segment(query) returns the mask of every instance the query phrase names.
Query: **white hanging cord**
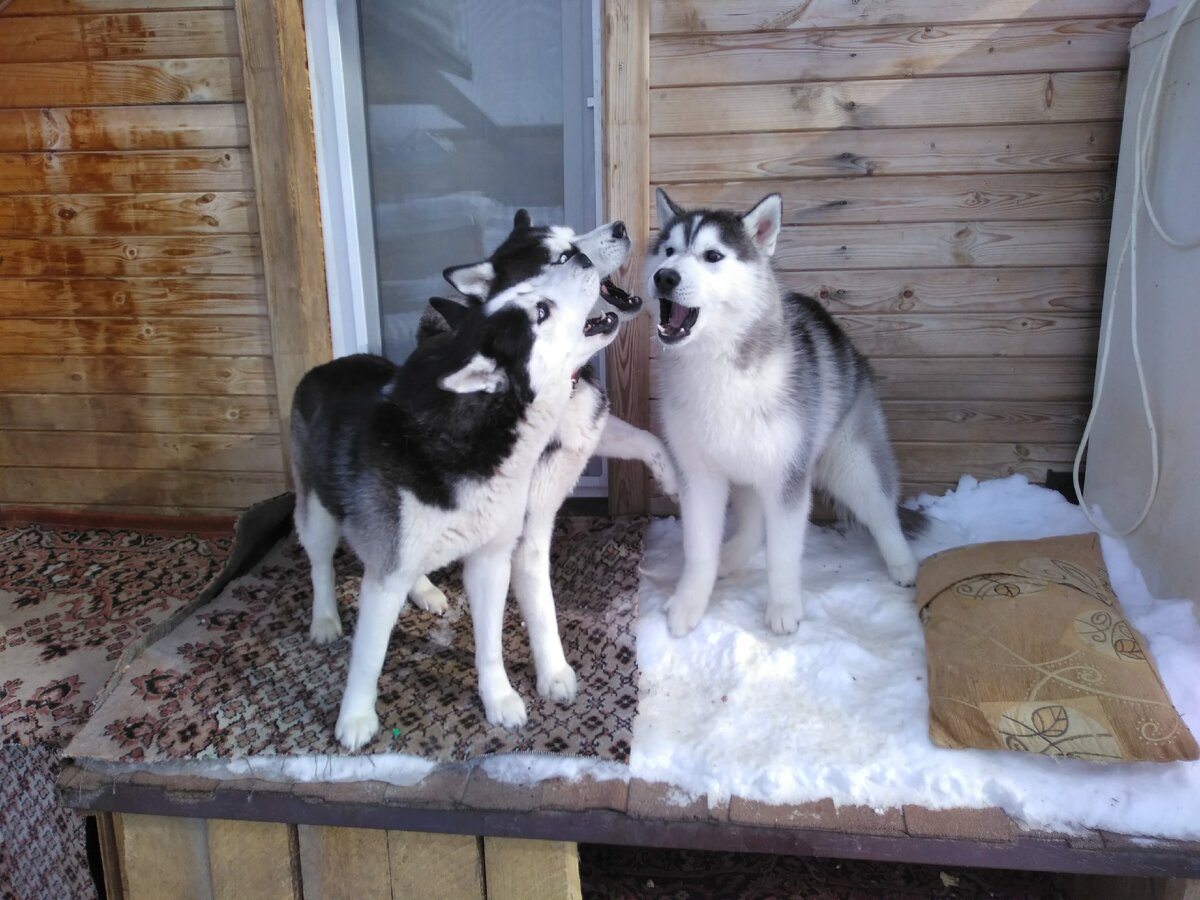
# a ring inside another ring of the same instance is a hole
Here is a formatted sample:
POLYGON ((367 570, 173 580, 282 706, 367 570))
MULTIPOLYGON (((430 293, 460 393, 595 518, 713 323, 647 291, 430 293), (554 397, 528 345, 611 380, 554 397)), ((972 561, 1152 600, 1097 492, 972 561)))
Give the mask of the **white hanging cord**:
POLYGON ((1180 29, 1199 0, 1184 0, 1178 6, 1165 40, 1144 91, 1135 124, 1134 149, 1134 181, 1129 230, 1120 252, 1106 306, 1108 310, 1099 356, 1093 402, 1073 464, 1072 474, 1073 484, 1080 507, 1097 531, 1117 537, 1125 537, 1143 524, 1157 496, 1160 476, 1158 433, 1153 417, 1141 358, 1137 327, 1138 286, 1137 269, 1137 235, 1140 212, 1143 207, 1160 237, 1171 246, 1183 249, 1200 248, 1200 238, 1178 239, 1168 234, 1156 214, 1148 191, 1149 171, 1156 147, 1158 111, 1170 55, 1180 29), (1095 519, 1085 502, 1079 478, 1081 464, 1102 397, 1109 353, 1116 298, 1126 255, 1130 257, 1130 336, 1134 361, 1150 443, 1151 457, 1151 483, 1145 505, 1134 523, 1122 531, 1114 532, 1095 519))

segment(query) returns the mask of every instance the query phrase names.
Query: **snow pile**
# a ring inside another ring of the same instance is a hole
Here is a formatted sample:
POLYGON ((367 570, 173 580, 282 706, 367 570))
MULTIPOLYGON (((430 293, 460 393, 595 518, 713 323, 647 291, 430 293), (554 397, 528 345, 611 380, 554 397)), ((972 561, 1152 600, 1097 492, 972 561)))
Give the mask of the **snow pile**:
MULTIPOLYGON (((929 740, 923 638, 911 590, 893 586, 868 534, 810 527, 805 549, 805 617, 796 635, 774 636, 765 624, 766 584, 762 552, 745 573, 718 581, 709 610, 695 631, 680 641, 669 636, 663 608, 682 566, 681 530, 677 520, 652 522, 647 539, 637 644, 641 681, 630 770, 633 777, 670 782, 692 796, 708 793, 711 803, 735 795, 764 802, 799 803, 830 797, 837 804, 862 804, 878 808, 917 804, 933 808, 1000 806, 1026 827, 1067 831, 1088 828, 1180 838, 1200 838, 1200 763, 1093 764, 1006 752, 938 749, 929 740)), ((1080 510, 1058 495, 1016 477, 981 483, 967 476, 945 497, 922 496, 918 503, 937 522, 917 546, 920 557, 961 544, 1072 534, 1092 530, 1080 510)), ((1120 542, 1104 538, 1101 543, 1113 585, 1132 623, 1146 637, 1175 706, 1194 730, 1200 730, 1200 627, 1187 601, 1153 601, 1120 542)))

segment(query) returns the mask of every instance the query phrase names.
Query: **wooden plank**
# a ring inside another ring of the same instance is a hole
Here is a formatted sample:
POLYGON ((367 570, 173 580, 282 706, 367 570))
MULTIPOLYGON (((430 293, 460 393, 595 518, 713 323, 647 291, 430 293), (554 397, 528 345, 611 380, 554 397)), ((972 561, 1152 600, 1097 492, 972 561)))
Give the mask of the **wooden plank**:
POLYGON ((266 315, 265 288, 261 276, 208 276, 203 279, 172 277, 152 279, 95 279, 29 278, 0 279, 0 317, 37 315, 46 317, 165 316, 206 316, 266 315))
POLYGON ((260 275, 263 269, 260 246, 257 235, 222 235, 216 236, 167 237, 155 236, 106 237, 0 238, 0 277, 106 277, 248 275, 260 275))
MULTIPOLYGON (((121 818, 124 843, 126 897, 130 900, 194 900, 213 896, 208 864, 205 821, 199 819, 123 814, 121 818)), ((10 499, 10 486, 14 481, 10 470, 0 473, 0 496, 10 499)))
POLYGON ((243 316, 231 317, 206 317, 65 319, 49 318, 7 318, 0 330, 0 355, 31 355, 204 356, 271 356, 269 323, 266 317, 243 316))
POLYGON ((86 440, 72 440, 61 431, 6 431, 0 445, 0 466, 37 466, 43 468, 123 469, 127 468, 196 471, 282 473, 283 456, 280 436, 273 434, 222 435, 218 434, 151 434, 116 432, 91 432, 86 440))
POLYGON ((45 15, 60 15, 106 13, 147 12, 175 9, 211 9, 232 8, 235 0, 13 0, 5 11, 6 17, 45 15))
POLYGON ((867 225, 793 226, 782 228, 773 262, 779 270, 855 268, 921 268, 951 266, 1054 266, 1069 265, 1098 266, 1106 263, 1109 222, 1101 220, 1068 220, 1051 222, 950 222, 895 225, 867 225))
POLYGON ((1129 33, 1140 17, 1035 22, 1020 20, 993 24, 931 25, 925 23, 830 30, 808 29, 780 32, 748 32, 713 35, 703 33, 660 37, 651 40, 650 73, 652 87, 773 82, 830 81, 846 79, 1044 72, 1051 63, 1055 72, 1097 69, 1121 69, 1127 66, 1129 33))
POLYGON ((651 0, 651 34, 677 33, 751 31, 845 27, 855 25, 886 24, 942 24, 949 23, 1121 16, 1144 17, 1148 0, 1042 0, 1034 4, 1026 0, 995 0, 981 4, 973 0, 945 0, 932 6, 928 0, 859 0, 850 8, 841 0, 816 0, 798 5, 792 0, 740 0, 736 4, 724 0, 651 0))
POLYGON ((816 178, 832 176, 934 175, 1043 172, 1115 172, 1120 130, 1118 123, 1083 123, 1000 126, 936 127, 720 135, 714 134, 701 137, 656 137, 650 141, 651 179, 657 184, 686 181, 730 181, 759 178, 816 178))
POLYGON ((539 897, 578 900, 582 898, 577 845, 573 843, 530 840, 485 836, 484 841, 484 856, 488 900, 526 900, 539 897))
POLYGON ((1018 399, 998 401, 963 400, 955 401, 883 401, 890 437, 897 441, 1016 441, 1038 443, 1076 443, 1081 436, 1090 405, 1087 401, 1026 401, 1018 399))
POLYGON ((299 900, 302 896, 299 875, 299 862, 294 853, 291 825, 279 823, 209 819, 207 823, 209 858, 215 900, 241 900, 246 897, 261 900, 299 900))
POLYGON ((46 106, 202 103, 240 101, 244 94, 240 64, 237 58, 212 58, 90 62, 0 63, 0 108, 30 108, 46 106))
POLYGON ((1077 448, 1074 443, 1053 444, 982 442, 962 443, 892 442, 903 482, 956 483, 963 473, 980 479, 1002 477, 1022 473, 1035 483, 1044 483, 1047 471, 1069 469, 1077 448))
POLYGON ((102 812, 95 815, 104 885, 104 895, 107 900, 125 900, 125 890, 123 878, 123 869, 117 837, 117 823, 120 814, 102 812))
MULTIPOLYGON (((0 471, 0 503, 27 504, 56 504, 81 508, 96 504, 163 507, 179 504, 184 497, 188 506, 221 509, 244 509, 259 501, 278 495, 286 489, 283 473, 200 472, 144 469, 68 469, 7 467, 0 471)), ((183 894, 165 890, 157 894, 145 892, 139 888, 150 875, 135 864, 130 851, 128 863, 130 898, 142 896, 156 900, 177 896, 192 897, 210 896, 202 892, 188 893, 194 885, 189 882, 183 894)), ((192 877, 185 864, 179 876, 181 884, 192 877)), ((204 875, 209 875, 206 851, 202 859, 204 875)), ((164 853, 161 858, 171 858, 173 866, 177 864, 176 855, 164 853)))
MULTIPOLYGON (((1093 393, 1095 358, 1091 356, 1067 357, 942 357, 873 357, 870 361, 875 372, 877 387, 883 401, 948 401, 953 403, 1019 400, 1023 402, 1071 402, 1090 404, 1093 393)), ((658 391, 654 389, 651 400, 656 409, 661 400, 658 391)), ((660 362, 657 358, 652 361, 652 375, 657 375, 660 362)), ((658 378, 652 377, 651 384, 657 386, 658 378)))
POLYGON ((146 58, 182 58, 235 56, 239 54, 233 10, 182 10, 109 15, 73 16, 15 17, 0 30, 0 59, 10 63, 146 58))
POLYGON ((881 396, 886 400, 976 400, 1069 401, 1090 402, 1093 390, 1095 363, 1094 356, 1060 357, 1014 357, 969 358, 949 357, 944 354, 949 348, 944 348, 939 358, 920 358, 872 357, 872 362, 881 396))
POLYGON ((246 149, 225 149, 99 153, 81 152, 27 153, 0 153, 0 193, 125 193, 193 191, 253 191, 254 183, 250 152, 246 149))
POLYGON ((1098 121, 1121 119, 1125 79, 1120 71, 1023 74, 783 84, 709 86, 653 89, 650 93, 651 135, 692 134, 959 125, 979 125, 1098 121))
POLYGON ((7 391, 19 393, 74 394, 175 394, 275 396, 272 364, 269 357, 216 357, 15 356, 0 358, 0 382, 7 391))
POLYGON ((372 829, 298 825, 301 868, 303 877, 303 897, 307 900, 369 900, 392 897, 387 831, 372 829))
POLYGON ((275 398, 251 396, 224 397, 160 395, 130 396, 121 395, 29 394, 0 394, 0 430, 78 432, 122 432, 279 434, 275 398))
MULTIPOLYGON (((1111 172, 1089 173, 1035 173, 991 175, 888 176, 815 179, 764 180, 670 185, 668 191, 672 199, 684 207, 712 206, 748 210, 769 192, 782 194, 784 224, 856 224, 994 220, 1111 219, 1114 184, 1111 172)), ((656 212, 652 224, 658 227, 656 212)))
POLYGON ((1063 266, 1059 267, 963 268, 804 271, 788 273, 781 279, 787 288, 818 298, 835 315, 847 313, 1025 312, 1040 313, 1083 312, 1099 313, 1105 273, 1102 267, 1063 266))
POLYGON ((0 196, 0 236, 28 236, 159 235, 257 233, 257 214, 253 192, 168 193, 0 196))
POLYGON ((397 898, 419 897, 423 900, 484 900, 484 890, 481 839, 475 836, 414 832, 388 831, 387 835, 391 877, 391 896, 397 898))
POLYGON ((20 110, 0 110, 0 152, 50 150, 94 151, 245 147, 250 143, 244 104, 223 104, 24 109, 20 110))
MULTIPOLYGON (((602 6, 604 19, 601 42, 603 65, 604 122, 602 127, 605 205, 607 219, 624 217, 634 244, 629 263, 618 277, 624 284, 639 284, 646 248, 640 243, 649 230, 649 108, 648 89, 649 67, 649 6, 639 0, 608 0, 602 6)), ((651 329, 647 317, 641 316, 626 325, 606 354, 608 391, 613 414, 638 427, 647 428, 650 420, 647 348, 651 329)), ((608 469, 609 508, 613 515, 645 513, 647 502, 647 474, 643 465, 612 459, 608 469)))
MULTIPOLYGON (((838 317, 838 322, 859 350, 868 357, 939 357, 951 352, 957 357, 1009 356, 1013 357, 1066 356, 1084 357, 1094 354, 1098 343, 1099 323, 1095 316, 1083 314, 940 313, 936 314, 858 314, 838 317)), ((651 358, 661 358, 663 351, 660 343, 656 341, 651 344, 651 358)), ((955 365, 962 377, 964 367, 955 365)))
POLYGON ((281 433, 287 433, 291 400, 297 384, 307 370, 332 358, 332 350, 308 75, 306 43, 302 5, 290 0, 265 0, 255 3, 241 2, 236 5, 245 76, 247 109, 254 151, 253 160, 271 329, 281 433))

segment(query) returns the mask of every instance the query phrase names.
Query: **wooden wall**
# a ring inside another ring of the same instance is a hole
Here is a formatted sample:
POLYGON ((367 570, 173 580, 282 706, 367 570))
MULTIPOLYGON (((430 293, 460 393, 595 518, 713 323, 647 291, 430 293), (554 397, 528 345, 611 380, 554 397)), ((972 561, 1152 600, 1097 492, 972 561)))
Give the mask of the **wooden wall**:
POLYGON ((284 489, 282 451, 239 39, 232 0, 15 0, 0 15, 0 503, 123 512, 211 514, 229 513, 284 489))
POLYGON ((769 191, 783 193, 785 225, 775 258, 787 286, 820 298, 875 365, 907 491, 944 489, 965 472, 984 477, 1020 472, 1041 482, 1049 469, 1069 469, 1090 401, 1130 30, 1145 14, 1145 0, 816 0, 798 5, 780 0, 652 0, 650 14, 650 179, 682 204, 748 208, 769 191))

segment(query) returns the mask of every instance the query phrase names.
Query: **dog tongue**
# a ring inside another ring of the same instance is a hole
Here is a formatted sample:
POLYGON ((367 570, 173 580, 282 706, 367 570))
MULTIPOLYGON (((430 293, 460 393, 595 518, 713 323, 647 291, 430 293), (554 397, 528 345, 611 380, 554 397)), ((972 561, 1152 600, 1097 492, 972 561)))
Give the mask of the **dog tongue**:
POLYGON ((682 328, 687 318, 691 312, 691 308, 676 303, 672 303, 669 321, 670 328, 677 329, 682 328))

